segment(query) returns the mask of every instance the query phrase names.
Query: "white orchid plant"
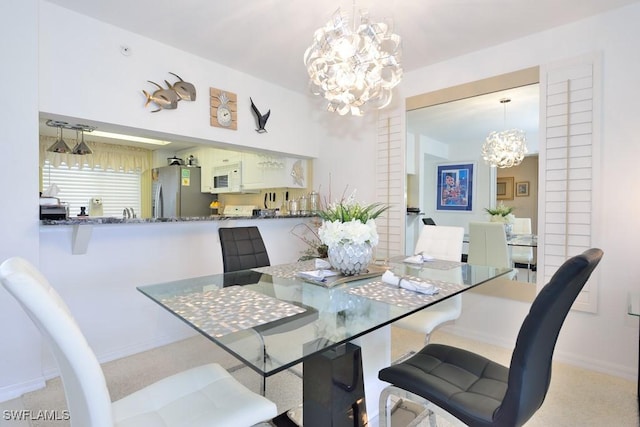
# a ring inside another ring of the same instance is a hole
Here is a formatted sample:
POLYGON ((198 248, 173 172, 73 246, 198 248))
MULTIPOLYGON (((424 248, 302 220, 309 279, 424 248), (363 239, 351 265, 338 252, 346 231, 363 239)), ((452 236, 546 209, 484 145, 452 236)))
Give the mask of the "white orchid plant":
POLYGON ((379 203, 374 203, 366 205, 362 205, 355 200, 355 192, 349 198, 330 204, 326 210, 317 213, 324 220, 318 231, 318 235, 322 242, 329 247, 349 242, 357 244, 368 243, 374 246, 378 244, 379 237, 377 231, 375 219, 390 207, 379 203))
POLYGON ((502 201, 494 208, 485 208, 485 210, 490 216, 490 222, 499 222, 509 224, 515 222, 515 217, 512 213, 514 208, 506 206, 502 201))

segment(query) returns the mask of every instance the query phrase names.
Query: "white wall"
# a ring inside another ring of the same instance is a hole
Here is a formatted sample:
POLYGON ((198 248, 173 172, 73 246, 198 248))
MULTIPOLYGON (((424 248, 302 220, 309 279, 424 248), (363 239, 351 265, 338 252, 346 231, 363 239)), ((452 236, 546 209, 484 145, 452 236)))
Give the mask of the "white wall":
MULTIPOLYGON (((602 167, 602 180, 599 184, 603 202, 601 206, 596 206, 600 230, 607 230, 592 243, 605 251, 604 259, 596 271, 600 278, 597 314, 573 312, 569 315, 559 339, 556 354, 558 359, 630 378, 635 378, 637 367, 638 320, 626 315, 626 294, 629 289, 639 289, 640 266, 636 260, 634 249, 640 238, 640 222, 638 218, 640 202, 634 191, 640 183, 640 178, 634 173, 640 153, 640 145, 634 142, 640 132, 637 76, 640 72, 640 56, 635 45, 640 36, 640 29, 636 24, 640 16, 640 4, 636 3, 616 11, 467 55, 406 74, 402 89, 407 97, 534 66, 547 64, 593 52, 603 52, 603 68, 602 167)), ((527 311, 527 305, 489 297, 467 298, 466 311, 479 310, 469 304, 481 304, 481 313, 494 313, 494 315, 465 316, 455 326, 458 332, 509 345, 515 337, 513 323, 517 324, 527 311)))
POLYGON ((215 141, 259 149, 317 158, 319 152, 319 139, 322 134, 314 119, 319 113, 308 101, 309 95, 296 93, 138 35, 84 16, 41 0, 39 73, 40 91, 39 104, 41 112, 147 130, 163 134, 185 136, 201 142, 215 141), (144 108, 145 98, 141 90, 152 92, 157 88, 146 81, 150 80, 164 86, 164 79, 172 82, 176 79, 167 72, 173 72, 195 85, 197 93, 195 102, 180 101, 177 109, 151 113, 154 105, 144 108), (209 118, 210 86, 238 94, 238 131, 210 126, 209 118), (266 133, 258 134, 255 130, 255 121, 250 105, 251 96, 262 111, 271 110, 266 133), (131 53, 127 57, 121 53, 121 46, 128 46, 131 53))
MULTIPOLYGON (((38 31, 37 24, 38 0, 8 0, 0 3, 0 15, 10 18, 0 28, 0 36, 4 64, 0 69, 6 100, 0 116, 3 132, 0 145, 8 160, 0 170, 0 197, 2 201, 0 212, 0 261, 17 254, 37 264, 39 259, 38 244, 38 146, 38 106, 37 63, 38 31)), ((40 386, 40 362, 41 345, 37 331, 4 289, 0 287, 0 328, 3 341, 0 353, 0 401, 3 387, 21 382, 27 389, 40 386)))

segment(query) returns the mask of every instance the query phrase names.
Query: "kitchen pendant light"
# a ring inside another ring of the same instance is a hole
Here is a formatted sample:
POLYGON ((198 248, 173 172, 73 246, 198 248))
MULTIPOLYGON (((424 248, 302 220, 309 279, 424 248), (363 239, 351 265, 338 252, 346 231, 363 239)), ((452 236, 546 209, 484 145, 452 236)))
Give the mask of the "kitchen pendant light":
POLYGON ((63 139, 63 133, 62 129, 66 123, 64 122, 56 122, 51 126, 56 126, 58 129, 58 138, 54 144, 49 147, 47 151, 62 154, 72 153, 71 149, 63 139))
MULTIPOLYGON (((84 138, 84 128, 80 128, 79 130, 81 134, 81 141, 77 142, 75 146, 72 151, 72 154, 81 155, 86 155, 93 154, 93 153, 90 147, 85 143, 84 138)), ((78 131, 78 129, 76 129, 76 134, 78 131)))
MULTIPOLYGON (((526 139, 524 131, 517 129, 510 129, 501 131, 493 131, 487 136, 486 140, 481 149, 482 156, 486 163, 492 167, 507 168, 519 165, 528 151, 526 145, 526 139)), ((506 129, 506 104, 512 101, 508 98, 503 98, 499 101, 504 105, 504 126, 506 129)))

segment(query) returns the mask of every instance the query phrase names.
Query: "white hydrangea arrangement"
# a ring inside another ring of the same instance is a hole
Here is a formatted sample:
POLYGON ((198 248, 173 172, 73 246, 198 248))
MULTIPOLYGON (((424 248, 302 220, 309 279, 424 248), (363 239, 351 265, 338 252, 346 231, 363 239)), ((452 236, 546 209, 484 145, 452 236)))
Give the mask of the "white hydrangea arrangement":
POLYGON ((339 244, 349 242, 357 244, 368 243, 373 246, 377 245, 379 240, 375 220, 378 216, 388 209, 388 207, 379 203, 374 203, 367 205, 362 205, 355 200, 354 193, 349 198, 330 204, 326 210, 317 213, 324 220, 318 231, 318 235, 323 243, 329 247, 339 244))
POLYGON ((501 201, 494 209, 485 208, 485 212, 489 213, 491 222, 499 222, 507 224, 511 224, 515 222, 515 217, 512 213, 514 207, 508 207, 501 201))

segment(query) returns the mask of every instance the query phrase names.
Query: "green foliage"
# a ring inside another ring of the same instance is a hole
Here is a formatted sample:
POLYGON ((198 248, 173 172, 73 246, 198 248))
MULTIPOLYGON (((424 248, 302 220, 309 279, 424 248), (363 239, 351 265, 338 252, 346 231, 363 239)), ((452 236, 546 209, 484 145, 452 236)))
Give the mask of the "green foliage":
POLYGON ((356 220, 365 223, 370 219, 375 219, 388 209, 389 209, 389 206, 379 203, 374 203, 364 206, 363 206, 356 202, 342 202, 341 202, 330 205, 326 210, 318 212, 318 216, 324 220, 334 222, 334 221, 345 222, 356 220))

